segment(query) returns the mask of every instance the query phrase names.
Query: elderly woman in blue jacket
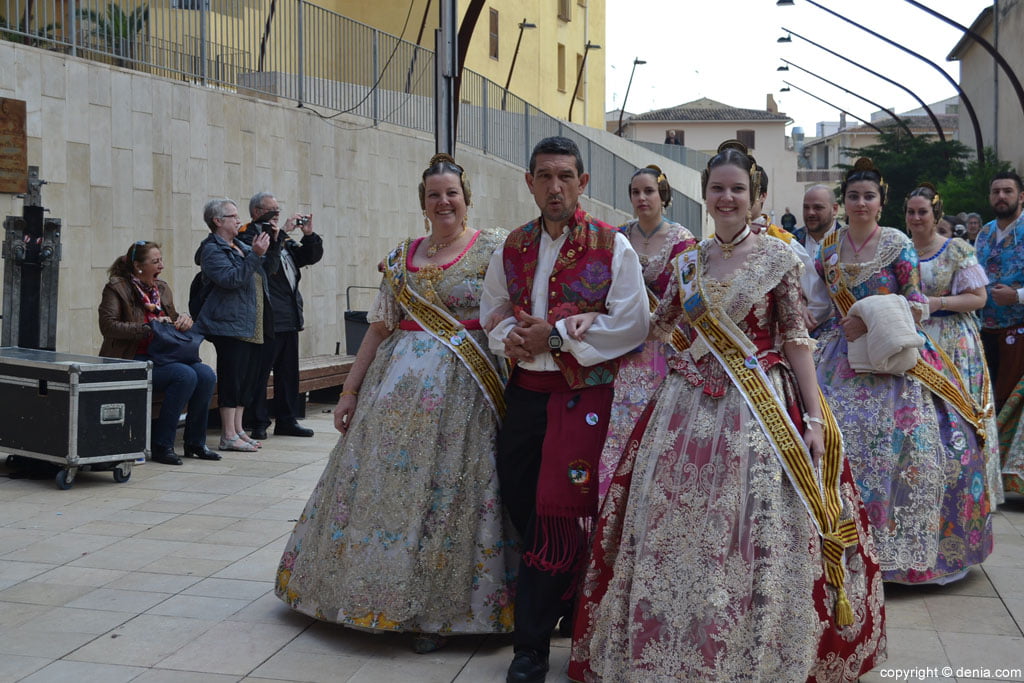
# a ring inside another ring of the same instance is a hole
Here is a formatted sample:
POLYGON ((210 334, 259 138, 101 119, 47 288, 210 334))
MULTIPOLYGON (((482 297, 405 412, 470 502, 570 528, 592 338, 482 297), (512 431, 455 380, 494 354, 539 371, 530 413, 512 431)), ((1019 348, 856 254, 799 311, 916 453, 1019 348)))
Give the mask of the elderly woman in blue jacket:
POLYGON ((237 205, 229 199, 213 199, 204 206, 204 220, 212 234, 202 242, 196 254, 196 260, 209 287, 209 291, 195 321, 195 326, 215 346, 217 353, 218 399, 222 429, 219 450, 254 452, 262 445, 243 431, 243 407, 252 400, 258 379, 260 346, 273 332, 268 288, 261 261, 270 244, 269 234, 262 234, 254 239, 251 248, 236 238, 241 224, 237 205))

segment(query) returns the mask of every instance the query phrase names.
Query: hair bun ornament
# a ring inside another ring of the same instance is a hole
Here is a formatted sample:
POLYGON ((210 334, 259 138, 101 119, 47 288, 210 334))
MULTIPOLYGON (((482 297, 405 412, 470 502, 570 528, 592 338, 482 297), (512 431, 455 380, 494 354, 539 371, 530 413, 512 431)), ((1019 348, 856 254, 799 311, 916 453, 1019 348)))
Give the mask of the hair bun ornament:
POLYGON ((448 153, 441 152, 432 156, 428 164, 428 168, 432 167, 437 164, 443 162, 449 163, 460 168, 461 170, 461 166, 455 162, 454 158, 448 153))
POLYGON ((735 149, 749 156, 749 151, 745 144, 736 139, 729 139, 720 144, 717 149, 717 153, 721 153, 728 149, 735 149))
POLYGON ((851 173, 866 171, 873 171, 878 173, 878 170, 871 159, 867 157, 860 157, 855 162, 851 170, 851 173))
POLYGON ((667 178, 662 170, 658 165, 654 164, 649 164, 644 168, 654 171, 656 175, 656 180, 658 183, 667 182, 667 178))
POLYGON ((918 184, 918 188, 925 188, 930 190, 936 193, 938 192, 936 187, 931 183, 926 181, 918 184))

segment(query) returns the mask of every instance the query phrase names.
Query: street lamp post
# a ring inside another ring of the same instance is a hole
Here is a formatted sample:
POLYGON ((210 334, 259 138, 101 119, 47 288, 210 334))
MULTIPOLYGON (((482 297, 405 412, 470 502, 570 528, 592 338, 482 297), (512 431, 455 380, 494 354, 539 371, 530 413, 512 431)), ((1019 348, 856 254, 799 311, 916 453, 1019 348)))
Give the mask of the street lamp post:
POLYGON ((845 114, 876 130, 881 135, 884 131, 876 125, 859 117, 854 114, 843 109, 834 104, 833 104, 822 98, 787 81, 783 81, 786 85, 799 91, 827 105, 832 107, 845 114))
POLYGON ((904 128, 908 135, 912 137, 913 133, 907 124, 892 110, 855 92, 848 89, 816 73, 787 60, 781 59, 785 64, 798 69, 833 86, 878 108, 888 114, 894 121, 898 125, 904 128))
POLYGON ((511 81, 522 39, 524 30, 528 28, 536 28, 536 24, 528 22, 524 16, 524 20, 518 24, 519 32, 516 44, 510 66, 507 79, 502 97, 501 109, 505 111, 506 105, 506 99, 509 89, 511 81))
POLYGON ((637 57, 634 60, 629 81, 628 82, 627 88, 620 110, 617 129, 615 134, 621 137, 623 134, 623 116, 631 85, 635 71, 637 65, 642 65, 646 64, 646 60, 642 60, 637 57))
POLYGON ((567 120, 571 122, 572 120, 572 113, 574 105, 585 68, 588 53, 592 49, 601 49, 601 45, 595 44, 588 40, 585 46, 585 48, 573 93, 571 97, 567 120))
POLYGON ((853 65, 901 89, 915 99, 923 108, 931 120, 941 141, 945 142, 945 136, 940 122, 937 117, 928 105, 918 95, 902 84, 857 62, 842 55, 826 47, 799 34, 793 32, 783 27, 783 30, 789 31, 790 34, 828 53, 853 65))
POLYGON ((984 162, 984 155, 983 144, 980 127, 976 113, 969 99, 957 81, 948 74, 937 64, 926 57, 910 49, 899 43, 884 36, 813 0, 804 0, 808 3, 828 13, 882 41, 928 64, 942 75, 952 86, 957 92, 971 120, 976 143, 979 162, 984 162))

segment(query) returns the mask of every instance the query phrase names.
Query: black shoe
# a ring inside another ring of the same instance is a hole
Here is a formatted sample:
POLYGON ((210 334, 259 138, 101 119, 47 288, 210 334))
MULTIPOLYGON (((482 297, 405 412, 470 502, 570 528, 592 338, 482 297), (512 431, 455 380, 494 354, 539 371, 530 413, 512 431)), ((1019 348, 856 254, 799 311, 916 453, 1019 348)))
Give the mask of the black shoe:
POLYGON ((169 465, 184 465, 181 457, 176 454, 171 447, 159 446, 154 446, 152 450, 151 461, 169 465))
MULTIPOLYGON (((285 436, 308 437, 312 437, 315 433, 313 429, 302 426, 295 421, 290 423, 275 423, 274 436, 285 436)), ((254 433, 253 438, 258 438, 254 433)))
POLYGON ((266 427, 255 427, 250 430, 250 434, 252 439, 259 440, 263 440, 267 439, 267 431, 266 427))
POLYGON ((516 653, 507 673, 506 683, 539 683, 544 681, 549 668, 548 658, 533 650, 521 650, 516 653))
POLYGON ((196 446, 186 445, 184 447, 184 456, 189 457, 195 457, 204 460, 221 460, 221 455, 214 451, 208 448, 205 444, 196 446))

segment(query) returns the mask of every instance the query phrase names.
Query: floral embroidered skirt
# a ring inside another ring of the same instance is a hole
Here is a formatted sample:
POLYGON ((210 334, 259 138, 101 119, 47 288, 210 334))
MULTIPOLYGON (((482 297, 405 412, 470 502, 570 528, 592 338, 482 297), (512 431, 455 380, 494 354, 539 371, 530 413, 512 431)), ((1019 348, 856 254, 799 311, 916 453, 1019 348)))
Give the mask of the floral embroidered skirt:
POLYGON ((339 441, 286 546, 277 574, 276 595, 296 610, 321 620, 369 630, 441 633, 511 632, 513 616, 512 591, 518 559, 515 545, 506 538, 494 461, 495 417, 463 364, 427 333, 397 330, 381 345, 365 379, 351 427, 339 441))
MULTIPOLYGON (((854 624, 839 628, 834 623, 835 591, 825 583, 820 537, 773 449, 737 389, 730 385, 718 400, 675 372, 669 374, 634 431, 604 502, 578 604, 569 675, 575 681, 638 682, 680 680, 852 681, 884 660, 885 647, 882 579, 873 557, 867 521, 847 467, 842 482, 843 517, 856 520, 863 543, 847 550, 845 590, 853 608, 854 624)), ((768 373, 780 396, 796 396, 791 374, 779 364, 768 373)))
POLYGON ((817 362, 818 380, 842 431, 846 455, 867 511, 885 581, 907 583, 941 582, 944 577, 951 577, 984 560, 993 548, 990 498, 987 492, 986 461, 972 427, 953 408, 911 377, 854 372, 848 364, 845 338, 837 334, 821 349, 817 362))
MULTIPOLYGON (((959 372, 976 404, 981 408, 995 404, 981 340, 976 320, 972 314, 955 314, 931 318, 921 325, 931 339, 943 349, 959 372)), ((986 436, 983 448, 986 466, 986 485, 992 510, 1005 500, 1001 471, 999 439, 995 414, 985 419, 985 430, 986 436)))

